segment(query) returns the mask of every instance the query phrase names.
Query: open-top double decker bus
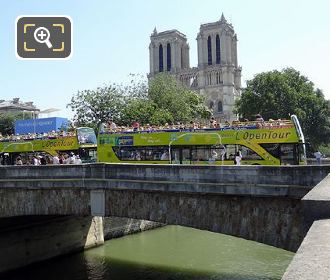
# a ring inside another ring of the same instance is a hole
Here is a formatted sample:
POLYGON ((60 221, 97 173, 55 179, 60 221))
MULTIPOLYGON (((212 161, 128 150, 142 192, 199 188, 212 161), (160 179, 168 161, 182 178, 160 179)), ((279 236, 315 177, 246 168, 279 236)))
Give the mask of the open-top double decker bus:
POLYGON ((24 164, 30 164, 33 155, 45 155, 50 158, 58 154, 67 154, 74 153, 75 155, 79 155, 83 163, 92 162, 96 162, 97 141, 95 133, 93 129, 88 127, 81 127, 76 129, 73 133, 69 133, 61 136, 59 135, 48 134, 44 135, 17 135, 13 137, 0 139, 0 164, 5 165, 14 165, 17 157, 21 158, 24 164))
POLYGON ((123 132, 110 132, 100 133, 98 139, 98 162, 125 163, 144 163, 167 164, 202 164, 233 165, 236 153, 240 151, 242 157, 241 164, 250 165, 291 165, 306 164, 306 156, 304 138, 297 116, 293 115, 290 120, 283 120, 263 122, 251 122, 241 123, 237 122, 234 126, 227 126, 217 129, 213 128, 195 129, 170 129, 153 131, 123 132))

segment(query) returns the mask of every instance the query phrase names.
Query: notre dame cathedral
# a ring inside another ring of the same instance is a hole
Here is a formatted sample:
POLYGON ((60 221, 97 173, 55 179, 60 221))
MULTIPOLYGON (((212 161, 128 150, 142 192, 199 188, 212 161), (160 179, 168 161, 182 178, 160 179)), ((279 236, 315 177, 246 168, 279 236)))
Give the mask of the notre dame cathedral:
POLYGON ((233 112, 235 99, 240 96, 241 90, 241 68, 238 64, 237 57, 237 37, 231 24, 229 24, 222 13, 221 19, 217 22, 202 24, 197 35, 198 55, 198 66, 190 68, 189 59, 189 47, 186 36, 177 30, 171 30, 157 33, 156 27, 150 37, 151 42, 149 46, 150 62, 150 68, 149 79, 160 72, 167 72, 174 76, 175 78, 191 88, 198 91, 205 96, 207 106, 213 110, 214 116, 222 121, 228 120, 229 121, 236 119, 236 115, 233 112))

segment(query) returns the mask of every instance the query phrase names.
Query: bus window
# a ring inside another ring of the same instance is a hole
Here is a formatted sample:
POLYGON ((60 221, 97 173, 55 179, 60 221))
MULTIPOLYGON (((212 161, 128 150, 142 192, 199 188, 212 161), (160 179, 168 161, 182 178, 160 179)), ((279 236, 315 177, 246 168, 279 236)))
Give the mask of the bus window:
POLYGON ((97 157, 96 154, 96 150, 94 149, 85 149, 83 148, 79 150, 79 155, 82 161, 82 163, 87 163, 96 162, 97 157))
POLYGON ((210 158, 210 149, 206 146, 199 147, 197 146, 192 148, 191 160, 196 162, 201 161, 208 161, 210 158))
POLYGON ((93 129, 88 127, 77 128, 77 135, 79 144, 97 144, 97 141, 95 133, 93 129))
POLYGON ((280 147, 280 154, 281 164, 297 164, 295 158, 295 145, 293 144, 281 144, 280 147))
POLYGON ((242 160, 260 160, 262 159, 256 152, 245 146, 239 145, 238 144, 238 149, 241 150, 242 158, 242 160))
POLYGON ((234 160, 236 152, 236 145, 226 145, 226 158, 224 159, 230 160, 234 160))
POLYGON ((126 161, 136 161, 145 160, 146 158, 145 149, 141 147, 113 147, 113 150, 118 158, 121 160, 126 161))
POLYGON ((171 148, 171 163, 176 164, 180 164, 180 148, 171 148))
POLYGON ((182 151, 182 164, 190 164, 191 162, 191 155, 190 148, 183 148, 182 151))

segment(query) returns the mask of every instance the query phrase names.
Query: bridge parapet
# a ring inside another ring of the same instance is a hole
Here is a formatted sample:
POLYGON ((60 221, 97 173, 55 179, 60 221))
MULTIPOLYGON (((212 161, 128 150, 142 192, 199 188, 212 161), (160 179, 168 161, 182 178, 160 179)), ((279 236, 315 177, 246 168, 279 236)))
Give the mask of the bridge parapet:
POLYGON ((73 179, 89 179, 93 178, 102 179, 120 179, 131 180, 166 181, 188 182, 211 183, 226 183, 254 185, 252 184, 276 185, 316 186, 330 171, 330 166, 238 166, 215 166, 169 165, 127 164, 108 164, 100 163, 98 164, 75 165, 23 166, 0 166, 0 179, 62 179, 66 178, 73 179))

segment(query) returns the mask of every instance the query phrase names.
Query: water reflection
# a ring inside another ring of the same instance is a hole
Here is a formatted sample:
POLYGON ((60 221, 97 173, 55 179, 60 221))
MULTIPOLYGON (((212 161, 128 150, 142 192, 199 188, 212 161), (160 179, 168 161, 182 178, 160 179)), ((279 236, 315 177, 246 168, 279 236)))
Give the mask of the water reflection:
POLYGON ((177 226, 169 226, 108 241, 104 246, 89 250, 83 253, 69 256, 16 272, 5 279, 11 280, 22 279, 30 280, 47 279, 94 280, 119 279, 123 280, 134 279, 166 280, 171 279, 210 279, 243 280, 280 279, 293 256, 293 253, 280 249, 250 241, 220 234, 177 226))

